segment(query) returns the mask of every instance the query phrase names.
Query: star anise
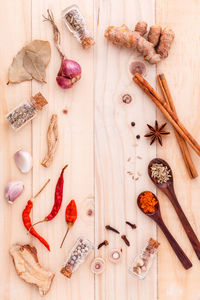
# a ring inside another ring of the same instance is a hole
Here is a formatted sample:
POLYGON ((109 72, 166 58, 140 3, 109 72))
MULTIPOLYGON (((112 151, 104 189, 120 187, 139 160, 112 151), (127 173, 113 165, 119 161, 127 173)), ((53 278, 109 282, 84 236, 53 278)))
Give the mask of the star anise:
POLYGON ((162 135, 167 135, 171 133, 169 132, 167 132, 163 130, 167 124, 168 123, 165 123, 159 127, 158 124, 157 119, 155 122, 155 128, 154 128, 148 124, 147 125, 150 130, 150 132, 149 132, 143 136, 146 137, 151 137, 151 141, 150 144, 151 146, 154 142, 154 141, 158 140, 158 141, 162 147, 162 135))

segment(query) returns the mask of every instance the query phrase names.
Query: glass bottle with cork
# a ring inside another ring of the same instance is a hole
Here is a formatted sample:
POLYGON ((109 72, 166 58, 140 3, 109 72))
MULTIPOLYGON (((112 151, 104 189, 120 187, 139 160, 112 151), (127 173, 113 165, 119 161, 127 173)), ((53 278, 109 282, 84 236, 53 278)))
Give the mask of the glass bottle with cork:
POLYGON ((22 103, 6 115, 6 119, 7 119, 10 125, 14 130, 18 130, 21 128, 35 117, 40 110, 42 110, 45 105, 48 104, 47 100, 45 99, 43 95, 39 92, 33 97, 28 101, 22 103))

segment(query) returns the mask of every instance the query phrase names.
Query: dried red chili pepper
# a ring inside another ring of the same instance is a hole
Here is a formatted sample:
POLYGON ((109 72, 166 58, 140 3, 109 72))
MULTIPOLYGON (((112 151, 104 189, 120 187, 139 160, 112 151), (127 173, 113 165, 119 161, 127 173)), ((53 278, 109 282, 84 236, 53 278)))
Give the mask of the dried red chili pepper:
POLYGON ((67 223, 68 227, 64 237, 60 246, 61 249, 62 247, 62 246, 68 233, 70 229, 73 225, 75 222, 77 218, 77 209, 76 204, 74 200, 71 200, 69 204, 67 205, 65 215, 65 219, 67 223))
POLYGON ((54 204, 52 210, 49 215, 45 218, 45 221, 49 221, 53 219, 58 213, 60 209, 62 203, 63 193, 64 177, 63 178, 64 171, 68 166, 69 165, 65 165, 61 172, 59 179, 58 179, 55 191, 55 199, 54 204))
POLYGON ((33 200, 41 193, 48 183, 49 183, 50 179, 49 179, 41 189, 34 197, 29 200, 28 201, 26 206, 24 210, 23 209, 22 218, 25 227, 30 233, 30 234, 34 236, 50 251, 50 249, 49 245, 46 240, 37 233, 34 229, 31 223, 31 221, 30 214, 33 207, 33 200))
POLYGON ((54 204, 52 209, 48 216, 46 216, 43 220, 39 221, 32 225, 33 226, 40 223, 48 221, 51 221, 58 213, 60 209, 62 202, 63 197, 63 193, 64 177, 63 178, 64 170, 69 166, 67 165, 66 164, 62 170, 56 185, 55 191, 54 204))

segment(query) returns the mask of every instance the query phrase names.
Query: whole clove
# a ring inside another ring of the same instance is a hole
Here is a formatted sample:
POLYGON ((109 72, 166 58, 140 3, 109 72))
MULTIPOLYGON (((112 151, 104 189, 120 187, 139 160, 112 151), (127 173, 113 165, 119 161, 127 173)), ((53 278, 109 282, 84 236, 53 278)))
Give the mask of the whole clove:
POLYGON ((133 224, 128 221, 126 221, 126 224, 130 226, 132 229, 136 229, 137 228, 136 224, 133 224))
POLYGON ((97 249, 99 249, 103 246, 105 246, 109 245, 109 242, 106 240, 103 241, 103 242, 98 245, 97 249))
POLYGON ((127 246, 130 246, 130 243, 126 236, 127 235, 122 235, 121 237, 127 246))
POLYGON ((118 234, 120 234, 120 232, 114 228, 109 225, 106 225, 105 227, 106 229, 114 232, 118 234))

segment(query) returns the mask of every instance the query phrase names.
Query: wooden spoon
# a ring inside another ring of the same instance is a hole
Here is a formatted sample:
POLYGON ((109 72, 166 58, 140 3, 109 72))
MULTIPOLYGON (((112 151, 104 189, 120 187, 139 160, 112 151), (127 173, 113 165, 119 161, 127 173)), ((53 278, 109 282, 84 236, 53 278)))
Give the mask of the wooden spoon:
MULTIPOLYGON (((156 205, 155 208, 156 208, 155 212, 151 213, 145 213, 141 207, 140 202, 140 197, 146 192, 144 192, 140 194, 137 199, 137 203, 139 207, 143 213, 148 216, 155 221, 160 228, 163 232, 169 242, 175 253, 185 269, 188 269, 192 267, 192 263, 191 262, 179 245, 171 234, 163 221, 160 210, 159 203, 159 201, 156 205)), ((150 192, 147 193, 151 193, 155 198, 158 201, 157 197, 152 193, 150 192)))
POLYGON ((199 260, 200 258, 200 243, 186 216, 185 215, 177 199, 174 189, 173 180, 173 176, 172 171, 170 167, 167 162, 159 158, 157 158, 152 160, 149 164, 148 169, 148 173, 151 179, 156 186, 165 193, 165 194, 169 199, 174 207, 178 216, 187 235, 198 258, 199 260), (162 165, 167 167, 170 171, 171 178, 170 176, 169 180, 165 183, 158 183, 157 179, 152 177, 152 173, 151 168, 154 163, 164 164, 162 165))

